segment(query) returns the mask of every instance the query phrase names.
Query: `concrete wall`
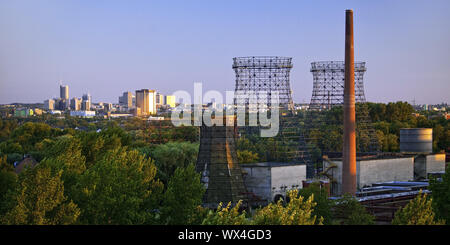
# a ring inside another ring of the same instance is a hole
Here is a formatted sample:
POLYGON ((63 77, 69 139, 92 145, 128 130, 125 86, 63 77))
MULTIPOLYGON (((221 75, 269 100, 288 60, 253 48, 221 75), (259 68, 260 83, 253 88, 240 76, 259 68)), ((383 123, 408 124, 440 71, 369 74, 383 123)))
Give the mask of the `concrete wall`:
POLYGON ((434 172, 445 171, 445 153, 439 153, 441 154, 420 155, 416 157, 414 163, 414 167, 415 179, 419 180, 421 179, 425 179, 427 178, 429 173, 434 172))
POLYGON ((298 189, 302 188, 302 181, 306 179, 306 165, 293 165, 289 166, 272 167, 271 181, 272 183, 272 201, 276 195, 280 195, 285 196, 287 190, 294 189, 298 189), (286 189, 281 187, 286 186, 286 189))
POLYGON ((427 155, 426 158, 426 168, 427 174, 431 172, 434 172, 445 171, 445 153, 442 153, 440 154, 427 155))
POLYGON ((276 195, 280 195, 285 196, 287 190, 295 188, 302 188, 302 181, 306 179, 306 165, 271 166, 250 166, 242 163, 241 168, 248 174, 244 174, 244 182, 248 192, 252 192, 263 199, 269 201, 273 201, 276 195), (281 187, 286 186, 286 189, 281 187))
POLYGON ((393 181, 410 181, 414 180, 414 157, 408 158, 383 159, 373 160, 359 161, 359 168, 356 172, 360 175, 357 176, 358 184, 358 188, 369 186, 374 183, 380 182, 393 181))
MULTIPOLYGON (((372 183, 391 181, 405 181, 414 180, 414 157, 410 157, 406 158, 378 159, 357 161, 357 188, 359 189, 366 186, 370 186, 372 183)), ((332 195, 341 195, 342 185, 342 161, 331 161, 337 165, 337 168, 332 168, 329 172, 337 182, 331 189, 332 191, 332 195)), ((328 162, 324 162, 324 167, 330 166, 328 162)))
POLYGON ((243 175, 244 183, 248 192, 251 192, 265 200, 271 200, 272 196, 271 187, 271 174, 270 167, 248 167, 243 164, 239 166, 241 166, 242 170, 248 173, 243 175))

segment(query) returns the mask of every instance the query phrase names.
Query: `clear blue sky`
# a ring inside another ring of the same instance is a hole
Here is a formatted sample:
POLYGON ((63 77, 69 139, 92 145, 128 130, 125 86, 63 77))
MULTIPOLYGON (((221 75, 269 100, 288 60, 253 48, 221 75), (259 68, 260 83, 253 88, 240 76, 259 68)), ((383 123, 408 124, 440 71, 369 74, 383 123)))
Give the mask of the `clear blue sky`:
POLYGON ((204 90, 214 89, 219 91, 234 90, 234 73, 231 67, 233 57, 272 55, 293 57, 294 67, 291 73, 291 83, 295 102, 309 102, 312 90, 312 76, 309 70, 311 61, 344 60, 344 39, 345 9, 353 9, 355 25, 355 60, 368 62, 365 80, 366 99, 373 102, 406 101, 420 103, 432 103, 449 102, 450 76, 450 0, 414 0, 396 1, 392 0, 320 1, 247 1, 243 0, 209 1, 182 0, 178 1, 126 1, 98 0, 88 1, 50 0, 0 0, 0 103, 27 102, 39 102, 59 95, 58 79, 62 79, 70 87, 70 97, 81 97, 82 93, 89 91, 92 95, 94 102, 116 102, 121 92, 145 88, 156 89, 165 94, 181 89, 193 92, 193 82, 203 82, 204 90))

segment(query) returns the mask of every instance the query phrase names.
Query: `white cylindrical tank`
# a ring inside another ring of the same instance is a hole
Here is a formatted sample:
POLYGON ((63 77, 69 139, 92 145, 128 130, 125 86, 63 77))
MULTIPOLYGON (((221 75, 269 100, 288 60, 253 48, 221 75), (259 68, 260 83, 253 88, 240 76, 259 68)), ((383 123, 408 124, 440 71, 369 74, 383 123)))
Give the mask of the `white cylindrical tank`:
POLYGON ((401 128, 400 131, 400 151, 403 152, 426 153, 432 153, 432 141, 433 143, 432 134, 432 128, 401 128))

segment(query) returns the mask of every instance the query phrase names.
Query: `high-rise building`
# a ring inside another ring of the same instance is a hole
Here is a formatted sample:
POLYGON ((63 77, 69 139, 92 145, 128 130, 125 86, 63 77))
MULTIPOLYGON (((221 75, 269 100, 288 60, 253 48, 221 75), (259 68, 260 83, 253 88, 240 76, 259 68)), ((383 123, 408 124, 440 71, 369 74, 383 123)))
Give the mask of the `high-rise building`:
POLYGON ((85 101, 90 101, 92 104, 92 99, 90 94, 88 92, 87 94, 83 94, 82 99, 83 101, 87 100, 85 101))
POLYGON ((176 99, 174 95, 169 95, 165 96, 165 102, 164 104, 169 106, 173 108, 176 106, 175 103, 176 99))
POLYGON ((156 113, 156 96, 155 90, 143 89, 139 90, 136 90, 136 111, 138 116, 142 116, 154 114, 156 113))
POLYGON ((104 103, 104 110, 109 111, 111 111, 113 108, 112 103, 104 103))
POLYGON ((83 100, 81 104, 81 110, 86 111, 90 111, 91 105, 90 101, 86 100, 83 100))
POLYGON ((133 96, 131 92, 124 92, 122 96, 119 96, 119 103, 121 106, 125 106, 129 109, 132 108, 133 104, 133 96))
POLYGON ((164 105, 164 95, 158 92, 156 94, 156 105, 164 105))
POLYGON ((80 109, 88 111, 92 108, 91 107, 92 102, 91 95, 89 93, 87 94, 83 94, 82 99, 82 103, 81 107, 83 107, 80 109))
POLYGON ((44 103, 44 108, 48 110, 54 110, 55 108, 55 100, 51 99, 47 99, 49 100, 45 100, 44 103))
POLYGON ((69 89, 68 85, 60 85, 60 98, 64 100, 69 100, 69 89))
POLYGON ((81 104, 82 100, 79 98, 73 97, 75 98, 72 98, 70 102, 70 106, 71 110, 73 110, 77 111, 81 110, 81 104))

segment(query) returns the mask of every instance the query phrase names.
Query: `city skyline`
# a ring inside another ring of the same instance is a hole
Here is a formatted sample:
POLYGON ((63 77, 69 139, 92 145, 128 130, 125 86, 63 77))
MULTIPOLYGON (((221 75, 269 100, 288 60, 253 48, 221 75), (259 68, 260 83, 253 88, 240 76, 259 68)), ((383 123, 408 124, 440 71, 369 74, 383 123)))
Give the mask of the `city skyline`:
POLYGON ((342 10, 348 8, 355 9, 355 39, 356 61, 366 62, 365 87, 367 101, 377 102, 405 101, 420 104, 431 104, 448 103, 450 87, 449 55, 450 30, 444 26, 450 21, 447 13, 450 9, 449 1, 434 1, 432 5, 422 1, 384 1, 370 2, 346 1, 337 3, 322 1, 316 3, 287 1, 276 5, 269 1, 213 2, 195 1, 189 4, 177 1, 170 4, 137 1, 132 3, 113 1, 104 2, 70 1, 5 1, 0 3, 0 32, 3 38, 0 43, 0 104, 17 103, 40 103, 59 94, 58 87, 59 80, 70 86, 70 95, 79 95, 90 92, 95 103, 100 101, 117 103, 118 97, 124 92, 144 88, 156 89, 164 94, 170 94, 180 89, 192 92, 194 82, 202 82, 205 90, 234 91, 235 75, 231 67, 233 57, 274 55, 292 57, 291 85, 294 103, 310 103, 313 80, 310 70, 312 62, 329 60, 342 61, 344 57, 344 43, 342 10))

